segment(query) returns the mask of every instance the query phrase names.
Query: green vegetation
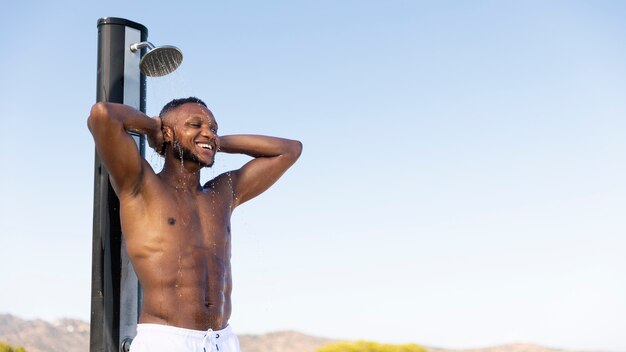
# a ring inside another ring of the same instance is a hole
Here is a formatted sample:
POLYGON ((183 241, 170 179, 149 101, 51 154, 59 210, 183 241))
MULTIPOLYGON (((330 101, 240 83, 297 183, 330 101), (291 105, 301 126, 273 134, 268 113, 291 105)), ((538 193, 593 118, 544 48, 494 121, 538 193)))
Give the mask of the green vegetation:
POLYGON ((359 341, 355 342, 343 342, 331 343, 318 348, 316 352, 427 352, 424 347, 414 344, 404 344, 400 345, 384 344, 380 344, 375 342, 363 341, 359 341))
POLYGON ((1 342, 0 340, 0 352, 27 352, 24 347, 18 346, 20 347, 14 347, 8 344, 9 343, 1 342))

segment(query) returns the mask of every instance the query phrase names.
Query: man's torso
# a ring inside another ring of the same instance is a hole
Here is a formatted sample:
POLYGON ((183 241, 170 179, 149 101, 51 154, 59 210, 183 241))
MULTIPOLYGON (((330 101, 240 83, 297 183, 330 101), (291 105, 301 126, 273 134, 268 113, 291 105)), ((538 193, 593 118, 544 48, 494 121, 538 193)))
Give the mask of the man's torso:
POLYGON ((231 311, 230 297, 232 286, 230 260, 231 248, 230 220, 232 201, 232 188, 223 182, 196 192, 179 189, 162 181, 158 176, 153 174, 147 176, 138 193, 121 198, 121 223, 128 253, 142 286, 143 296, 140 322, 162 324, 200 330, 211 328, 217 330, 226 327, 231 311))

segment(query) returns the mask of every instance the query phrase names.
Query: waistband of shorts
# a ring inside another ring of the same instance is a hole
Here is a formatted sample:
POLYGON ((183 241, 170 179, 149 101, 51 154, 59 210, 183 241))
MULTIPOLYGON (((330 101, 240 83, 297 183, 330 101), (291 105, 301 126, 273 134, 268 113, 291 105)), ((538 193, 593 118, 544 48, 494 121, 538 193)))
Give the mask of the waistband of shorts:
POLYGON ((210 329, 206 330, 197 330, 177 327, 173 326, 158 324, 149 324, 143 323, 141 324, 137 324, 137 333, 143 332, 150 333, 164 333, 171 334, 188 337, 195 338, 203 339, 208 332, 212 334, 214 338, 226 337, 232 334, 232 330, 229 324, 225 329, 218 330, 214 330, 210 329))

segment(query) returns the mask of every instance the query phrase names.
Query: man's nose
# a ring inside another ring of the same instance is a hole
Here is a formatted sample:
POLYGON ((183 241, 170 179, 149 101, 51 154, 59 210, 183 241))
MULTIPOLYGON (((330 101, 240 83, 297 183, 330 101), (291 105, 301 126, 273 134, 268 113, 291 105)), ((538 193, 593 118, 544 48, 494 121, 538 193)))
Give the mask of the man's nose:
POLYGON ((202 128, 201 132, 202 136, 210 138, 216 138, 216 134, 209 128, 205 127, 206 128, 202 128))

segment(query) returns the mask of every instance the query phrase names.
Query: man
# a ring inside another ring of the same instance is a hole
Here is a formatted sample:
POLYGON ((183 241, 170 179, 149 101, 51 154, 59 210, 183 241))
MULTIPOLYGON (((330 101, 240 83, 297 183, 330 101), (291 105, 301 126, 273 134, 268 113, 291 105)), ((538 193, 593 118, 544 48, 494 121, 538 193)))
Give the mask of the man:
POLYGON ((143 297, 137 336, 131 346, 131 352, 178 351, 239 351, 238 341, 228 325, 231 309, 231 244, 230 217, 236 207, 262 193, 278 180, 282 175, 299 157, 303 146, 298 141, 257 135, 240 135, 218 136, 218 125, 213 115, 204 102, 194 97, 174 100, 165 106, 158 117, 152 118, 126 105, 99 102, 93 106, 87 123, 94 139, 97 151, 110 175, 111 183, 120 201, 120 218, 127 251, 142 287, 143 297), (239 169, 221 174, 202 186, 200 182, 200 169, 212 166, 217 152, 246 154, 254 158, 239 169), (134 140, 128 133, 132 131, 145 134, 151 147, 165 158, 163 170, 157 174, 141 156, 134 140))

